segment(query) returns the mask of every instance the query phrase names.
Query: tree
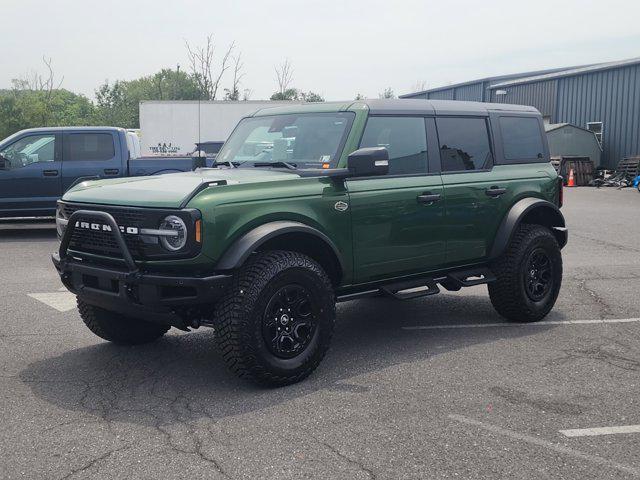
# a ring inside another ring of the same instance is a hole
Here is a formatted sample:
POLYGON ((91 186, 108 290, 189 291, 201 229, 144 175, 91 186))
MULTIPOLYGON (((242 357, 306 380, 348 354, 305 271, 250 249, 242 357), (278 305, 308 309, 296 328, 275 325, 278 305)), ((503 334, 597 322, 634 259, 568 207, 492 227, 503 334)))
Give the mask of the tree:
MULTIPOLYGON (((241 52, 235 58, 233 76, 232 87, 229 89, 225 87, 225 100, 231 100, 236 101, 240 100, 240 92, 239 88, 241 79, 244 77, 244 73, 242 71, 244 65, 241 61, 241 52)), ((248 91, 245 89, 245 93, 248 91)))
POLYGON ((136 112, 138 105, 134 99, 129 95, 127 82, 117 81, 111 85, 106 80, 95 92, 97 107, 97 117, 100 123, 110 126, 117 126, 127 128, 135 128, 140 124, 136 112))
POLYGON ((0 91, 0 139, 10 135, 21 129, 37 127, 75 125, 92 125, 95 120, 95 108, 91 101, 85 97, 61 88, 63 79, 57 80, 50 58, 42 57, 47 73, 32 72, 20 78, 12 80, 13 89, 0 91))
POLYGON ((198 100, 201 96, 200 86, 194 77, 180 70, 178 65, 177 70, 165 69, 152 75, 129 81, 117 81, 111 84, 107 81, 96 90, 97 117, 100 123, 127 128, 139 128, 139 102, 147 100, 198 100))
POLYGON ((0 138, 4 138, 22 129, 37 127, 54 126, 85 125, 95 124, 95 108, 91 101, 85 97, 63 89, 55 88, 49 91, 25 90, 16 89, 0 91, 0 138))
POLYGON ((355 98, 355 100, 365 100, 366 98, 365 96, 359 93, 358 93, 355 98))
POLYGON ((294 88, 289 88, 284 91, 280 92, 276 92, 269 98, 275 101, 298 100, 299 98, 299 91, 294 88))
POLYGON ((213 40, 213 36, 211 34, 207 36, 205 46, 193 47, 185 40, 185 45, 187 49, 191 70, 192 76, 197 83, 202 96, 201 98, 205 100, 215 100, 218 92, 223 75, 230 66, 229 62, 232 56, 232 53, 235 48, 235 42, 232 42, 227 49, 221 60, 220 65, 216 68, 214 59, 215 47, 213 40))
POLYGON ((387 87, 383 92, 379 94, 379 98, 384 99, 391 99, 396 98, 395 94, 392 88, 391 87, 387 87))
POLYGON ((419 92, 423 91, 427 89, 427 82, 424 80, 418 80, 412 85, 411 90, 411 92, 419 92))
POLYGON ((307 102, 324 102, 325 100, 321 95, 311 91, 307 92, 300 92, 299 94, 299 98, 304 101, 307 102))
POLYGON ((39 121, 43 126, 47 126, 48 118, 51 112, 53 92, 60 89, 64 78, 63 78, 56 84, 55 74, 52 65, 52 59, 43 56, 42 59, 48 72, 44 76, 38 72, 34 71, 26 75, 21 78, 13 79, 12 83, 14 91, 21 91, 38 92, 39 103, 38 114, 40 117, 39 121))
POLYGON ((290 93, 296 89, 291 88, 291 84, 293 79, 293 69, 291 64, 288 59, 284 59, 286 60, 280 65, 275 67, 276 77, 278 85, 278 90, 277 94, 281 97, 285 97, 288 91, 290 95, 290 93))

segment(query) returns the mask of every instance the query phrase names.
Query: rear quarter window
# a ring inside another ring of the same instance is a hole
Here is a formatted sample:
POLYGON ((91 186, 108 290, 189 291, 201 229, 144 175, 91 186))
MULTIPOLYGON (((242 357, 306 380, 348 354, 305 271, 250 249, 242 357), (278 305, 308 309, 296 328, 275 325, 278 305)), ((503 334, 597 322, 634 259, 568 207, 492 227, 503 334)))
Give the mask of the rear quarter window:
POLYGON ((504 163, 510 164, 531 162, 532 161, 544 161, 544 150, 543 135, 538 118, 530 117, 502 116, 499 119, 504 157, 504 163))
POLYGON ((107 133, 80 133, 76 134, 70 134, 67 139, 68 143, 68 154, 65 160, 76 161, 102 161, 112 159, 115 155, 113 136, 107 133))

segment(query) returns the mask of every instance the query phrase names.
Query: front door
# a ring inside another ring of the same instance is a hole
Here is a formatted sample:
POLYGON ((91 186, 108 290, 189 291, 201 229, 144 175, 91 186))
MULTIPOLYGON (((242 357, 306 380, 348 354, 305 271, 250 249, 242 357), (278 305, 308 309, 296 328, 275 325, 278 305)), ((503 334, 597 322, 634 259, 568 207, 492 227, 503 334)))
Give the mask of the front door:
POLYGON ((444 262, 445 244, 442 229, 444 214, 444 194, 439 172, 429 172, 426 128, 432 129, 433 119, 420 117, 394 116, 370 116, 359 147, 386 147, 389 152, 389 175, 382 177, 354 178, 347 181, 352 219, 355 278, 358 284, 392 276, 401 276, 435 269, 444 262))
POLYGON ((0 154, 3 158, 3 167, 0 171, 0 216, 21 216, 52 215, 55 211, 56 202, 62 195, 61 183, 60 136, 53 133, 39 133, 22 136, 3 148, 0 154))

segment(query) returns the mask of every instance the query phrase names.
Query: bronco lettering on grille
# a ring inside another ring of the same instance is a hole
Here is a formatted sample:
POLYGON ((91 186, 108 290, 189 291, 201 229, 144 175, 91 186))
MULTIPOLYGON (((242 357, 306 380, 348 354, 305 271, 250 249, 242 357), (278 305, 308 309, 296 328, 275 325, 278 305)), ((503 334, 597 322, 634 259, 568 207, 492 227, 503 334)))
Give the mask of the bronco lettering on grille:
MULTIPOLYGON (((111 232, 112 230, 111 226, 106 224, 86 222, 84 221, 77 221, 75 224, 75 228, 97 231, 107 232, 111 232)), ((139 227, 119 226, 120 231, 126 234, 135 235, 139 234, 139 227)))

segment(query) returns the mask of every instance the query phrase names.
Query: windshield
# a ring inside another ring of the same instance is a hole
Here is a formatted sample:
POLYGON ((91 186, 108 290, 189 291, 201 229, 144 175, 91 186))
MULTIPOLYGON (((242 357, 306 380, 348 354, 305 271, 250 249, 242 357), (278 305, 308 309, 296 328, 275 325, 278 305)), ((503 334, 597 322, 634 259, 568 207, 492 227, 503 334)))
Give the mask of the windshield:
POLYGON ((217 162, 228 162, 251 166, 269 165, 284 162, 299 168, 332 168, 336 166, 342 146, 355 115, 351 112, 334 113, 293 114, 246 118, 241 121, 224 145, 217 158, 217 162))

